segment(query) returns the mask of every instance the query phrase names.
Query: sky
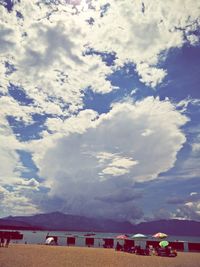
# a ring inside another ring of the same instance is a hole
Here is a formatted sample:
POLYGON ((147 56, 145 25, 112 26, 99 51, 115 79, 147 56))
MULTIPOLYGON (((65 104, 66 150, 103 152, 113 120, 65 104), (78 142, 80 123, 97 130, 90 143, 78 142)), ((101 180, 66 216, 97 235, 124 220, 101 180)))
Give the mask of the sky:
POLYGON ((4 1, 0 0, 0 181, 0 217, 12 215, 27 215, 57 211, 90 217, 107 218, 134 223, 160 219, 184 219, 200 221, 200 52, 200 2, 196 0, 142 0, 48 0, 4 1))

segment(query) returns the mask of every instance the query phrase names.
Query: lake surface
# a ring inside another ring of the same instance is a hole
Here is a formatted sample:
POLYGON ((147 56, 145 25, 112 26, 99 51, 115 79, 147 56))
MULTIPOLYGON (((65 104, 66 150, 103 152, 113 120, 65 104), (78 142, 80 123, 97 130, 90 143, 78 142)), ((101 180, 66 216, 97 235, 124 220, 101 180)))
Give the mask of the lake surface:
MULTIPOLYGON (((23 234, 23 240, 18 240, 13 242, 21 243, 36 244, 44 244, 46 239, 46 235, 53 236, 58 236, 58 244, 61 245, 66 245, 66 241, 68 236, 75 236, 76 238, 76 245, 79 246, 84 246, 85 242, 85 237, 87 236, 83 236, 88 233, 86 232, 85 232, 63 231, 21 231, 19 232, 23 234)), ((90 236, 95 238, 95 246, 102 246, 104 242, 103 243, 103 238, 114 238, 119 235, 124 233, 98 233, 100 232, 96 233, 94 234, 96 235, 90 236)), ((169 237, 165 240, 172 241, 180 241, 199 242, 200 244, 200 236, 196 237, 192 236, 167 236, 169 237)), ((150 235, 149 235, 147 239, 150 240, 157 240, 150 235)), ((130 234, 130 236, 132 235, 134 234, 130 234)))

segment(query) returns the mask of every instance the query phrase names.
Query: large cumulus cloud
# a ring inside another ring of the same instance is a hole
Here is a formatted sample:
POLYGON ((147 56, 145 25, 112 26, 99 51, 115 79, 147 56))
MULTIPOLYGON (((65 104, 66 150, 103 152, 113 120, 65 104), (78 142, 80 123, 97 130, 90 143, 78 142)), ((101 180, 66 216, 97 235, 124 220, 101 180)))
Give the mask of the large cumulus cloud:
MULTIPOLYGON (((138 210, 136 199, 141 197, 141 194, 134 188, 134 184, 153 180, 157 178, 160 172, 164 172, 173 167, 178 153, 186 139, 180 128, 187 122, 187 118, 177 111, 173 105, 168 101, 161 101, 158 99, 148 98, 140 102, 134 103, 116 103, 109 113, 98 116, 89 121, 84 131, 77 128, 74 132, 68 132, 67 119, 65 123, 66 133, 59 137, 43 152, 42 157, 39 151, 34 153, 34 160, 40 171, 40 175, 46 179, 46 183, 50 189, 50 197, 59 197, 64 200, 65 204, 63 209, 68 212, 93 216, 120 217, 132 219, 142 215, 138 210), (123 207, 123 216, 120 214, 123 207)), ((81 125, 81 120, 77 121, 81 125)))

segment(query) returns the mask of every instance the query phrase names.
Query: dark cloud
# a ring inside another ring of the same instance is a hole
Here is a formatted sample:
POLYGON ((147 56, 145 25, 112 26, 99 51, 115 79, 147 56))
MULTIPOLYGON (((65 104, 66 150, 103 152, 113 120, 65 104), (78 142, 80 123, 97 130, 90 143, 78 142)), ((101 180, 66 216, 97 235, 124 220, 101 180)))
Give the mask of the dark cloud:
POLYGON ((169 204, 176 204, 174 205, 178 204, 182 204, 186 202, 186 199, 182 197, 177 197, 179 196, 175 197, 171 197, 167 199, 166 203, 169 204))
POLYGON ((183 196, 174 196, 167 198, 167 199, 166 203, 169 204, 184 204, 188 202, 196 202, 200 200, 200 194, 199 194, 195 192, 196 193, 190 194, 191 195, 185 197, 183 196))
POLYGON ((142 198, 142 193, 140 192, 136 192, 132 190, 134 189, 129 188, 125 189, 119 190, 115 192, 111 193, 98 197, 96 197, 96 199, 101 201, 106 202, 114 203, 116 202, 123 203, 142 198))
POLYGON ((125 204, 122 201, 121 203, 117 202, 107 202, 102 205, 102 201, 100 201, 93 199, 88 200, 83 196, 78 196, 74 199, 69 198, 69 201, 67 201, 57 197, 45 197, 41 195, 41 199, 38 202, 43 212, 51 212, 56 210, 64 213, 89 217, 101 218, 112 219, 118 221, 127 221, 134 222, 141 219, 144 215, 144 214, 141 208, 131 201, 125 204))
POLYGON ((151 213, 153 213, 153 219, 151 220, 169 219, 171 218, 171 214, 167 209, 163 207, 164 208, 157 209, 159 210, 155 210, 151 213))
POLYGON ((188 198, 187 201, 196 202, 200 200, 200 194, 198 193, 193 193, 195 194, 191 194, 188 198))

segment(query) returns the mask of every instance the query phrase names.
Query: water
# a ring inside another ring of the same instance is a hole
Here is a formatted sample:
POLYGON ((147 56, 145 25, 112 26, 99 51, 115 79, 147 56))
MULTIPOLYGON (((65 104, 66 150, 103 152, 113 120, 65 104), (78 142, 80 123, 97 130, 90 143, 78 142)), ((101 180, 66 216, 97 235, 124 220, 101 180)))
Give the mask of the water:
MULTIPOLYGON (((58 236, 58 244, 61 245, 66 245, 67 236, 76 236, 76 245, 79 246, 84 246, 85 244, 85 237, 87 236, 83 236, 88 233, 86 232, 62 231, 34 231, 36 232, 30 231, 21 231, 19 232, 23 234, 23 240, 12 241, 15 242, 19 243, 38 244, 44 244, 46 239, 46 235, 53 236, 58 236)), ((100 246, 100 247, 104 244, 103 238, 114 238, 119 235, 124 233, 98 233, 100 232, 96 233, 94 234, 96 235, 90 236, 95 238, 95 242, 94 246, 100 246)), ((172 241, 181 241, 196 242, 200 243, 200 236, 197 237, 193 236, 170 236, 165 240, 172 241)), ((150 235, 149 235, 147 239, 150 240, 157 240, 150 235)), ((123 239, 119 241, 123 243, 123 239)), ((132 235, 131 233, 130 236, 132 235)))

